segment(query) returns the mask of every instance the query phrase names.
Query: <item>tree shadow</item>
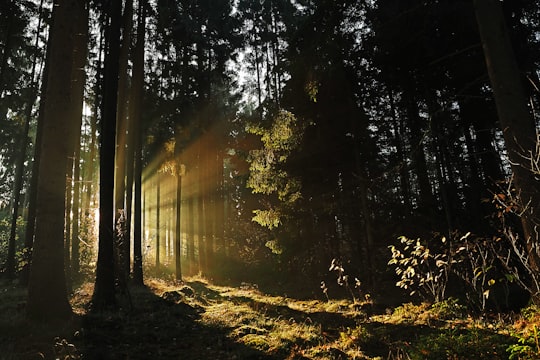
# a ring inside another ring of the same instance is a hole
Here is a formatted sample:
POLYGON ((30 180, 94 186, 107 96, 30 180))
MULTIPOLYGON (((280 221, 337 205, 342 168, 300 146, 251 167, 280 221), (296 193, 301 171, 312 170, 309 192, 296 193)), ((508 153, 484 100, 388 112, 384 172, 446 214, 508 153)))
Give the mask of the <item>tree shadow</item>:
POLYGON ((132 297, 133 305, 130 311, 122 311, 116 314, 88 314, 84 316, 82 328, 74 342, 84 359, 101 359, 106 360, 135 359, 274 359, 267 354, 235 342, 227 336, 229 329, 202 324, 199 320, 203 308, 189 305, 185 302, 162 298, 154 293, 151 289, 144 287, 132 290, 132 297))
POLYGON ((321 324, 322 328, 332 329, 345 328, 354 326, 357 324, 357 320, 343 314, 335 312, 326 312, 322 311, 312 312, 294 309, 286 305, 275 304, 254 299, 247 296, 233 296, 228 298, 235 303, 242 303, 246 304, 256 311, 264 314, 270 317, 279 318, 291 319, 298 323, 308 322, 321 324))

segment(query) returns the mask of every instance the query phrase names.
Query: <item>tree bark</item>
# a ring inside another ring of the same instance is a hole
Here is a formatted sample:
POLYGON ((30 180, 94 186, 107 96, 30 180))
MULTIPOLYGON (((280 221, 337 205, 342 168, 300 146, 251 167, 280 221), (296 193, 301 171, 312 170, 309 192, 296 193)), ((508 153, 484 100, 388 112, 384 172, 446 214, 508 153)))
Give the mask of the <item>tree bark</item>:
POLYGON ((122 224, 122 236, 117 238, 117 246, 119 265, 119 270, 123 278, 128 278, 130 269, 130 241, 126 223, 130 221, 127 215, 126 210, 126 166, 132 166, 127 163, 127 157, 126 146, 132 146, 127 142, 128 121, 127 110, 128 74, 128 64, 129 50, 131 43, 131 35, 133 23, 133 0, 126 0, 123 18, 123 36, 120 51, 117 114, 116 158, 115 190, 115 224, 122 224), (122 213, 124 218, 123 223, 120 220, 122 213))
POLYGON ((181 259, 181 255, 182 247, 181 240, 182 200, 182 170, 181 172, 182 162, 181 155, 183 150, 182 147, 182 132, 183 130, 181 126, 177 125, 175 131, 175 159, 177 164, 176 183, 176 217, 175 240, 175 245, 174 249, 175 257, 175 277, 178 281, 182 280, 181 259))
POLYGON ((72 212, 73 218, 71 248, 71 273, 72 279, 77 279, 80 271, 79 252, 79 217, 81 205, 80 200, 81 184, 80 180, 81 170, 80 165, 81 143, 81 130, 83 113, 84 92, 86 81, 86 75, 85 68, 87 60, 88 28, 88 23, 89 9, 86 5, 80 15, 82 19, 79 23, 80 27, 77 30, 75 41, 74 68, 74 75, 72 84, 73 88, 73 99, 76 101, 73 107, 74 127, 75 132, 74 136, 73 173, 73 199, 72 212))
MULTIPOLYGON (((540 186, 531 168, 528 158, 535 155, 536 143, 536 128, 533 117, 527 105, 527 101, 518 66, 512 47, 500 0, 474 0, 477 21, 492 89, 503 134, 514 177, 514 182, 520 202, 524 207, 521 219, 525 239, 529 252, 529 265, 534 272, 540 273, 540 254, 538 230, 540 220, 536 213, 540 205, 540 186)), ((536 289, 537 293, 532 295, 538 300, 540 289, 536 289)))
POLYGON ((119 71, 120 21, 123 4, 119 1, 111 1, 107 10, 107 19, 109 23, 106 29, 106 40, 105 67, 103 85, 102 117, 100 125, 100 169, 99 242, 96 276, 92 305, 94 311, 101 311, 116 307, 115 290, 115 278, 114 269, 115 265, 114 252, 115 217, 114 212, 114 189, 115 148, 118 78, 119 71))
POLYGON ((133 280, 136 285, 143 285, 142 248, 142 228, 141 224, 142 210, 142 139, 141 131, 142 127, 141 108, 141 103, 143 99, 144 85, 144 45, 145 43, 146 1, 140 0, 139 5, 139 16, 137 30, 137 41, 134 60, 133 71, 132 91, 130 101, 131 107, 131 112, 130 116, 132 119, 134 142, 133 140, 134 156, 134 233, 133 243, 134 251, 133 276, 133 280))
POLYGON ((155 258, 156 262, 155 264, 157 270, 160 266, 160 237, 161 233, 160 214, 161 191, 160 176, 159 171, 156 175, 156 238, 156 246, 155 251, 156 249, 155 258))
POLYGON ((204 200, 205 196, 204 194, 205 188, 203 184, 204 180, 203 169, 202 141, 198 141, 196 145, 197 149, 197 181, 198 185, 197 200, 197 218, 198 238, 199 270, 203 275, 207 275, 207 266, 206 243, 207 235, 205 231, 205 217, 204 200))
POLYGON ((60 319, 66 319, 71 316, 72 310, 67 298, 63 258, 65 199, 65 172, 70 149, 67 140, 68 130, 70 126, 71 78, 71 68, 73 64, 73 36, 77 22, 78 6, 84 6, 83 2, 72 0, 66 0, 54 7, 55 19, 52 30, 54 40, 51 44, 50 55, 46 62, 54 65, 49 68, 42 139, 38 186, 36 228, 36 234, 28 292, 27 312, 28 318, 47 322, 60 319))

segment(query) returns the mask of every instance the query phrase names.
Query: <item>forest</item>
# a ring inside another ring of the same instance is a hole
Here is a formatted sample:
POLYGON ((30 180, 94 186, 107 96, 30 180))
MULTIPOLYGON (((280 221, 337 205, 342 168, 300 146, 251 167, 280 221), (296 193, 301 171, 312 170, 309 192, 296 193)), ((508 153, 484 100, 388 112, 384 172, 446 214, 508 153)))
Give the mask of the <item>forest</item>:
POLYGON ((540 359, 540 0, 1 0, 0 5, 0 359, 409 359, 540 359))

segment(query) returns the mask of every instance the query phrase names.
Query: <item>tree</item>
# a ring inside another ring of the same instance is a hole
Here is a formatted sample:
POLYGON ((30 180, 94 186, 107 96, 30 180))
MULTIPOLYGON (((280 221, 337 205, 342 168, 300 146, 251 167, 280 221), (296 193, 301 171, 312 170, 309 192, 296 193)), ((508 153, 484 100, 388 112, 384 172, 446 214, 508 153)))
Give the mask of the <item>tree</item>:
POLYGON ((175 131, 175 146, 174 150, 176 162, 176 197, 176 216, 175 239, 174 251, 175 261, 175 280, 182 281, 181 258, 182 246, 181 239, 182 235, 181 230, 182 210, 182 180, 183 176, 182 169, 183 165, 182 160, 182 153, 184 144, 184 129, 179 125, 177 125, 175 131))
POLYGON ((105 11, 106 28, 105 33, 106 42, 104 68, 102 112, 100 127, 100 177, 99 228, 99 243, 95 285, 92 300, 93 310, 100 311, 116 306, 115 291, 115 277, 114 238, 115 234, 114 189, 115 145, 119 65, 120 33, 120 23, 122 11, 122 3, 118 1, 111 1, 105 11))
MULTIPOLYGON (((504 138, 514 177, 514 182, 520 202, 524 208, 521 211, 521 220, 523 227, 524 240, 529 251, 529 265, 535 272, 540 272, 540 252, 538 230, 540 219, 536 213, 540 206, 540 186, 531 166, 530 159, 535 156, 536 146, 536 128, 533 116, 529 110, 520 72, 504 17, 500 1, 494 0, 474 0, 475 9, 489 76, 500 122, 503 130, 504 138)), ((536 289, 536 302, 540 294, 540 289, 536 289)))
POLYGON ((60 3, 54 8, 55 18, 51 32, 52 41, 48 63, 52 65, 48 74, 41 153, 37 194, 37 206, 36 233, 28 292, 27 313, 31 319, 50 321, 57 319, 65 319, 71 316, 71 307, 68 301, 65 278, 63 256, 64 238, 65 190, 65 179, 67 160, 71 150, 66 140, 72 119, 70 115, 71 89, 71 68, 73 64, 73 34, 80 19, 76 15, 80 6, 84 6, 84 2, 67 0, 60 3))
POLYGON ((129 278, 130 264, 130 244, 129 233, 127 229, 130 218, 127 209, 127 198, 126 193, 133 190, 126 185, 126 167, 130 165, 127 161, 127 152, 126 147, 133 146, 128 141, 128 116, 127 111, 128 105, 128 65, 129 51, 131 44, 131 37, 133 18, 133 0, 128 0, 125 4, 125 8, 123 16, 123 36, 120 49, 117 118, 116 154, 115 179, 115 223, 120 226, 117 242, 119 273, 123 280, 129 278), (124 221, 119 220, 124 217, 124 221))
POLYGON ((134 236, 133 243, 134 249, 133 280, 136 285, 143 285, 142 247, 142 142, 141 105, 144 92, 144 61, 145 53, 144 49, 146 26, 146 10, 147 2, 144 0, 139 0, 137 35, 137 39, 134 56, 133 80, 131 93, 130 106, 131 110, 130 119, 133 130, 134 178, 134 236))
POLYGON ((65 262, 68 287, 71 291, 72 281, 79 273, 79 220, 80 198, 80 164, 81 142, 81 130, 83 114, 84 92, 86 81, 86 70, 88 39, 88 8, 82 7, 79 10, 83 12, 76 16, 81 19, 78 23, 74 39, 74 62, 72 68, 72 90, 71 115, 73 119, 69 137, 71 144, 71 153, 68 159, 67 174, 68 185, 66 199, 66 229, 65 262))

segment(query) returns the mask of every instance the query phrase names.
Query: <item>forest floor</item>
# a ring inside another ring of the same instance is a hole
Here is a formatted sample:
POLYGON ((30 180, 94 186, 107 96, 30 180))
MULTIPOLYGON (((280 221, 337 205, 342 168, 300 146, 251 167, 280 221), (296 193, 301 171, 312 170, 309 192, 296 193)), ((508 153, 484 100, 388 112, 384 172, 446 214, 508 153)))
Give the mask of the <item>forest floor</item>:
POLYGON ((84 284, 74 292, 71 301, 75 314, 73 321, 61 329, 52 329, 28 323, 24 317, 26 290, 0 282, 0 359, 262 359, 509 359, 540 359, 537 331, 540 317, 537 310, 510 318, 496 317, 472 318, 457 302, 452 300, 434 305, 422 304, 405 304, 393 309, 380 308, 369 300, 360 303, 347 300, 302 300, 265 294, 254 285, 245 284, 235 287, 213 285, 201 278, 194 278, 178 283, 148 278, 145 288, 130 288, 129 294, 121 297, 122 310, 113 314, 91 315, 86 309, 92 295, 92 283, 84 284))

